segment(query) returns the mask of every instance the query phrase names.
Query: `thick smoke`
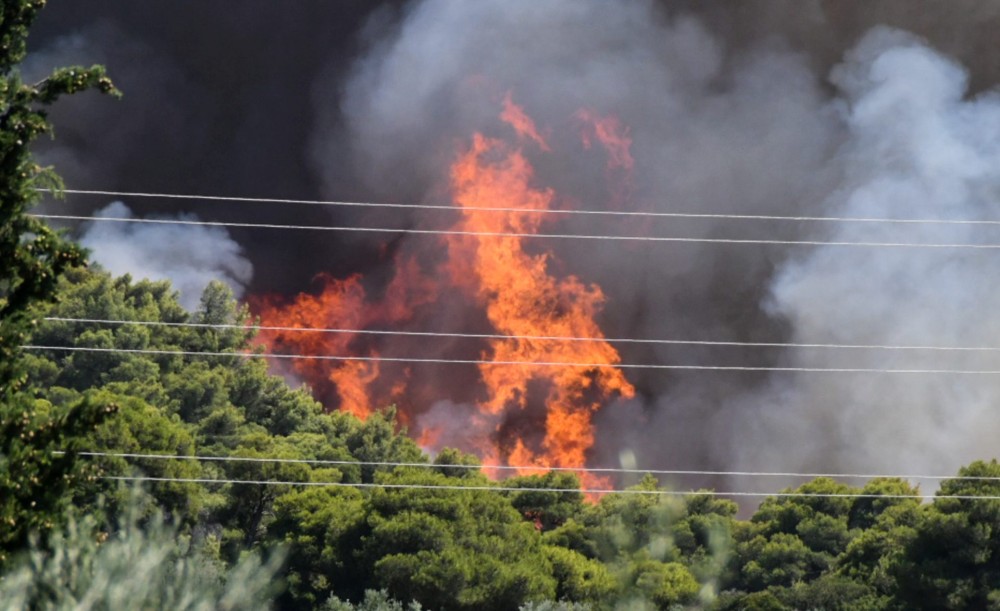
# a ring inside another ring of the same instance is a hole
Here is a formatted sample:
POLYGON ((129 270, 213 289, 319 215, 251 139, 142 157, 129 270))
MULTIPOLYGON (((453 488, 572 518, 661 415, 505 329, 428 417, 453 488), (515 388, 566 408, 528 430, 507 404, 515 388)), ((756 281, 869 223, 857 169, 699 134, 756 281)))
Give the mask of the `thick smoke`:
MULTIPOLYGON (((836 190, 824 201, 824 211, 836 216, 862 217, 972 219, 995 218, 1000 188, 1000 95, 993 93, 965 99, 968 75, 962 67, 901 32, 876 28, 851 52, 830 78, 844 98, 843 120, 849 137, 834 157, 845 173, 836 190)), ((761 467, 795 464, 817 469, 832 464, 855 471, 877 467, 894 472, 948 473, 959 464, 993 455, 1000 428, 995 417, 1000 391, 995 375, 833 375, 804 373, 778 378, 733 410, 750 444, 734 437, 735 461, 761 467)), ((1000 346, 1000 327, 992 314, 1000 305, 1000 293, 993 282, 1000 270, 996 250, 949 249, 939 250, 891 249, 875 250, 826 246, 788 260, 775 274, 767 307, 790 323, 794 341, 851 344, 938 346, 1000 346)), ((796 367, 835 367, 997 370, 1000 363, 991 353, 863 350, 840 351, 799 349, 786 354, 782 362, 796 367)), ((834 241, 995 243, 997 230, 982 226, 898 225, 856 223, 838 225, 827 236, 834 241)))
MULTIPOLYGON (((180 293, 180 301, 188 310, 194 310, 198 305, 202 292, 211 280, 221 280, 230 286, 239 298, 252 276, 253 267, 243 256, 243 250, 223 228, 192 225, 171 225, 116 222, 94 222, 81 234, 80 243, 91 251, 92 259, 117 276, 128 273, 137 279, 169 280, 180 293)), ((123 203, 115 202, 96 212, 94 217, 133 218, 132 211, 123 203)), ((179 219, 196 221, 198 217, 183 214, 179 219)))
MULTIPOLYGON (((365 0, 314 1, 290 3, 267 0, 248 0, 238 5, 198 0, 150 0, 140 3, 123 3, 117 0, 75 0, 49 3, 32 31, 29 78, 38 78, 57 65, 103 63, 125 96, 118 102, 92 93, 66 98, 51 110, 57 139, 39 143, 42 160, 56 165, 69 188, 105 190, 314 199, 321 196, 309 163, 309 139, 314 125, 310 92, 322 74, 337 79, 352 62, 359 28, 371 12, 400 3, 365 0)), ((291 292, 305 286, 313 275, 324 270, 340 275, 355 271, 348 255, 369 260, 377 251, 374 247, 343 246, 324 233, 301 233, 290 241, 286 232, 233 230, 233 237, 245 245, 255 268, 252 290, 291 292)), ((129 200, 138 213, 196 212, 202 218, 224 221, 324 224, 331 219, 324 208, 308 206, 249 205, 151 198, 129 200)), ((106 204, 106 198, 72 196, 57 208, 87 214, 106 204)), ((364 199, 366 194, 348 174, 337 182, 337 199, 364 199)), ((346 151, 333 147, 333 156, 325 168, 330 175, 346 164, 346 151)))
MULTIPOLYGON (((998 196, 997 96, 987 92, 1000 81, 1000 0, 642 0, 624 3, 583 0, 464 2, 251 2, 235 9, 227 3, 90 0, 52 4, 38 26, 39 70, 50 64, 105 62, 127 95, 120 104, 85 96, 56 107, 59 141, 45 152, 75 186, 287 197, 438 202, 446 199, 447 167, 474 130, 509 137, 496 117, 507 90, 550 136, 553 154, 530 150, 540 186, 555 187, 569 207, 750 214, 994 218, 998 196), (609 174, 601 147, 583 148, 577 112, 582 107, 629 125, 635 168, 630 177, 609 174)), ((987 315, 999 297, 988 282, 997 257, 992 250, 711 245, 639 245, 564 241, 553 245, 563 273, 600 284, 609 298, 601 323, 609 337, 933 345, 990 344, 999 330, 987 315)), ((628 371, 642 398, 600 412, 597 462, 615 463, 622 448, 632 448, 640 467, 917 471, 949 472, 968 459, 991 456, 993 377, 970 375, 656 372, 628 371)), ((366 237, 233 231, 256 270, 251 292, 304 290, 315 272, 389 279, 385 252, 422 252, 433 245, 420 237, 387 244, 366 237)), ((573 233, 890 242, 973 242, 993 239, 987 227, 959 226, 696 221, 675 219, 641 222, 588 218, 555 222, 546 228, 573 233)), ((625 362, 813 367, 1000 369, 987 353, 622 346, 625 362)), ((205 207, 188 204, 202 219, 327 224, 331 213, 319 207, 205 207)), ((335 222, 440 227, 453 221, 449 215, 370 214, 340 210, 335 222)), ((459 326, 448 303, 440 303, 439 331, 459 326)), ((470 398, 444 396, 431 415, 447 421, 449 404, 470 398)), ((174 202, 153 200, 141 210, 178 213, 174 202)))
MULTIPOLYGON (((474 130, 499 131, 496 116, 503 91, 508 90, 553 138, 553 154, 535 156, 541 186, 552 186, 575 207, 607 209, 615 196, 607 184, 604 157, 599 149, 584 150, 574 118, 581 107, 616 116, 629 127, 635 164, 631 199, 619 205, 633 209, 751 214, 814 213, 837 180, 829 162, 842 136, 836 117, 803 56, 769 44, 728 60, 725 44, 694 17, 669 17, 653 3, 549 2, 540 7, 528 2, 461 4, 432 1, 422 3, 358 67, 344 101, 359 160, 373 184, 384 186, 383 175, 435 197, 455 146, 441 150, 440 143, 460 142, 474 130)), ((783 251, 755 246, 594 244, 567 241, 554 246, 565 270, 599 284, 609 297, 602 325, 609 337, 739 340, 780 340, 784 323, 759 307, 775 264, 784 258, 783 251)), ((732 421, 720 417, 731 397, 762 381, 730 374, 714 377, 629 372, 646 396, 645 405, 606 408, 598 434, 602 460, 615 460, 621 446, 635 447, 640 463, 655 465, 725 464, 727 457, 706 440, 726 437, 732 421)), ((789 238, 791 228, 765 224, 745 225, 671 221, 644 225, 585 217, 579 221, 561 221, 557 228, 568 233, 681 235, 692 237, 789 238)), ((646 350, 623 346, 624 361, 693 364, 741 363, 752 357, 769 365, 777 355, 694 350, 689 346, 660 346, 646 350)))
MULTIPOLYGON (((416 6, 359 64, 343 98, 360 172, 383 198, 404 192, 436 199, 453 147, 474 130, 497 132, 499 100, 507 89, 556 140, 554 156, 536 155, 539 179, 581 207, 607 208, 612 199, 597 151, 585 152, 574 136, 573 116, 580 107, 617 116, 630 127, 636 165, 630 207, 649 210, 759 214, 976 218, 996 201, 996 114, 987 95, 965 103, 966 72, 913 37, 880 28, 863 39, 824 80, 813 71, 819 60, 775 40, 740 43, 738 54, 696 17, 670 15, 652 2, 457 3, 429 0, 416 6)), ((969 306, 995 303, 987 281, 995 256, 988 251, 695 245, 631 247, 553 244, 566 270, 601 284, 609 296, 604 324, 608 335, 654 338, 934 345, 982 343, 985 321, 969 306)), ((604 410, 599 447, 609 460, 623 447, 634 447, 642 464, 672 466, 736 466, 749 469, 951 470, 970 458, 989 455, 994 430, 979 425, 988 415, 991 385, 967 376, 804 373, 797 375, 657 374, 637 377, 646 402, 604 410)), ((961 242, 975 239, 971 229, 945 232, 936 227, 866 224, 829 227, 787 223, 663 222, 641 227, 589 218, 559 225, 568 232, 617 234, 638 230, 657 235, 887 242, 920 240, 961 242)), ((963 368, 978 363, 944 353, 864 351, 741 351, 670 346, 648 350, 622 349, 627 362, 800 367, 963 368)), ((329 136, 318 133, 319 152, 329 136)))

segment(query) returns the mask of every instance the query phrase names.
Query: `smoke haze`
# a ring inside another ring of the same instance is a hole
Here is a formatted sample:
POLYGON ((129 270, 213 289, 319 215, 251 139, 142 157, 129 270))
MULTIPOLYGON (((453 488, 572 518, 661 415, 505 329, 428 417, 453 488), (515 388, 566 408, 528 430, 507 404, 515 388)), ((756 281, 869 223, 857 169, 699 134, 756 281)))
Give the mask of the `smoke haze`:
MULTIPOLYGON (((115 275, 131 274, 135 279, 170 280, 173 286, 180 294, 180 303, 190 311, 198 306, 202 292, 211 280, 221 280, 230 286, 237 297, 241 297, 252 274, 252 264, 243 257, 242 248, 230 238, 224 228, 189 225, 172 225, 117 222, 91 222, 79 238, 80 243, 91 251, 91 258, 115 275)), ((94 218, 135 218, 131 210, 121 202, 114 202, 94 213, 94 218)), ((198 221, 195 215, 179 215, 179 220, 198 221)))
MULTIPOLYGON (((53 112, 59 139, 39 152, 60 169, 70 187, 304 198, 440 203, 447 200, 447 169, 474 131, 509 136, 497 116, 508 91, 545 133, 553 153, 526 146, 539 186, 554 188, 563 207, 772 215, 974 219, 996 218, 1000 195, 999 1, 791 1, 591 1, 424 2, 303 2, 275 9, 268 3, 147 2, 135 9, 116 2, 53 2, 40 21, 32 71, 64 63, 105 63, 127 96, 120 106, 92 96, 63 103, 53 112), (580 108, 627 126, 634 168, 610 170, 605 149, 583 146, 580 108)), ((1000 260, 993 250, 624 243, 563 240, 546 245, 560 271, 600 285, 609 299, 599 321, 607 337, 924 346, 998 345, 1000 326, 989 318, 1000 298, 992 283, 1000 260)), ((640 396, 600 411, 594 463, 616 464, 623 448, 634 450, 639 467, 949 473, 969 460, 994 456, 998 384, 992 375, 650 372, 629 370, 640 396)), ((254 293, 307 291, 312 275, 362 273, 376 288, 388 281, 393 253, 428 256, 431 241, 234 230, 230 239, 210 232, 184 238, 216 246, 170 269, 144 262, 145 272, 196 284, 215 274, 254 293)), ((552 221, 553 232, 750 239, 960 243, 991 242, 997 232, 971 225, 744 222, 676 219, 634 222, 585 216, 552 221)), ((710 348, 685 345, 621 346, 622 360, 629 363, 773 366, 793 368, 1000 369, 989 353, 866 350, 710 348)), ((442 227, 454 218, 445 214, 212 205, 196 208, 200 218, 264 222, 442 227)), ((172 261, 168 242, 109 224, 94 224, 86 235, 99 261, 144 260, 132 247, 142 245, 151 261, 172 261)), ((438 397, 427 418, 447 423, 468 397, 438 397)), ((195 203, 142 202, 139 213, 191 213, 195 203)), ((441 303, 436 330, 449 330, 451 310, 441 303)), ((84 211, 108 203, 81 199, 72 204, 84 211)))

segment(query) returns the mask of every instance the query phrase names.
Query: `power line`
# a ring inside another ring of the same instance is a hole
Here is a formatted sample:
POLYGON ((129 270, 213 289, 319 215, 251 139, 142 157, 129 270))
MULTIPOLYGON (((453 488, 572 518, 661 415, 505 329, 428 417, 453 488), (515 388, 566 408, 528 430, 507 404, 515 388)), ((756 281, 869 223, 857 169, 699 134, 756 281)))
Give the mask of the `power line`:
POLYGON ((338 232, 386 233, 425 235, 446 235, 472 237, 495 237, 561 239, 579 239, 601 241, 626 241, 678 243, 749 244, 796 246, 832 246, 843 247, 957 249, 991 250, 1000 249, 1000 244, 886 242, 865 242, 843 241, 753 239, 693 237, 602 235, 580 234, 562 234, 453 230, 405 228, 300 225, 186 220, 182 219, 145 219, 126 217, 95 217, 72 215, 30 214, 34 218, 53 220, 71 220, 75 221, 133 223, 191 226, 229 227, 262 229, 307 230, 338 232))
POLYGON ((121 481, 216 484, 273 485, 315 487, 366 488, 397 489, 448 490, 514 492, 537 492, 677 496, 748 497, 811 498, 856 498, 934 500, 948 499, 967 500, 1000 500, 1000 495, 951 495, 915 494, 837 493, 779 492, 720 491, 705 490, 686 491, 630 489, 564 488, 527 488, 485 485, 455 485, 445 484, 318 482, 200 478, 180 478, 133 476, 106 476, 101 479, 121 481))
MULTIPOLYGON (((470 470, 488 469, 514 471, 523 471, 527 470, 565 472, 674 475, 778 477, 862 479, 893 478, 915 480, 953 480, 1000 481, 1000 476, 926 475, 892 474, 821 473, 745 471, 679 470, 597 467, 550 467, 534 465, 483 465, 449 464, 441 465, 430 463, 386 461, 369 461, 226 456, 184 455, 114 452, 85 452, 76 452, 77 456, 142 459, 171 460, 193 460, 209 462, 237 462, 349 466, 397 467, 465 469, 470 470)), ((66 452, 57 451, 52 454, 62 455, 66 452)))
POLYGON ((207 323, 118 320, 82 318, 45 317, 45 321, 96 324, 152 326, 217 329, 232 329, 289 332, 299 332, 444 338, 553 341, 602 342, 613 343, 657 344, 740 347, 854 349, 998 352, 1000 347, 988 346, 942 346, 817 343, 775 342, 752 342, 639 338, 612 338, 569 336, 544 336, 415 331, 338 328, 324 328, 207 323))
POLYGON ((748 214, 670 212, 603 210, 519 208, 509 207, 462 207, 444 204, 413 204, 270 198, 134 192, 99 190, 86 190, 64 189, 57 191, 39 188, 39 192, 120 197, 241 202, 248 203, 270 203, 349 207, 443 210, 458 212, 473 210, 478 211, 573 215, 706 219, 769 221, 919 224, 967 225, 1000 225, 1000 220, 982 219, 889 218, 868 217, 808 216, 758 215, 748 214))
POLYGON ((841 368, 694 365, 678 364, 587 363, 542 361, 497 361, 481 359, 454 359, 405 357, 316 355, 195 351, 58 346, 22 345, 21 349, 106 353, 122 353, 176 356, 196 356, 261 358, 343 361, 445 364, 493 365, 537 367, 571 367, 591 369, 631 369, 754 372, 854 373, 879 374, 947 374, 992 375, 1000 374, 1000 370, 922 369, 841 368))

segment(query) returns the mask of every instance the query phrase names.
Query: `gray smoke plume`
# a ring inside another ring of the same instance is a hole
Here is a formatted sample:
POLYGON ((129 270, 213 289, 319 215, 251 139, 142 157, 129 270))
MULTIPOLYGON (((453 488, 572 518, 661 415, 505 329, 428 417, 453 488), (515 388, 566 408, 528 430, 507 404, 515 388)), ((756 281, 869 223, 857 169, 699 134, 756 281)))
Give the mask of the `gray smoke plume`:
MULTIPOLYGON (((59 141, 43 152, 66 173, 69 186, 348 200, 447 201, 447 167, 474 131, 511 138, 496 116, 507 90, 549 136, 553 153, 526 146, 540 186, 556 188, 568 207, 747 214, 994 218, 998 199, 996 86, 1000 81, 1000 0, 648 0, 614 3, 592 0, 458 2, 443 0, 272 3, 252 0, 241 5, 175 0, 125 4, 112 0, 78 0, 46 8, 34 39, 40 64, 105 62, 127 96, 119 104, 84 95, 55 107, 59 141), (582 107, 629 125, 635 168, 627 190, 617 190, 601 147, 583 148, 575 114, 582 107)), ((558 271, 600 284, 609 298, 601 323, 608 336, 710 340, 945 345, 995 344, 997 328, 987 315, 998 298, 989 281, 997 257, 989 250, 690 244, 633 244, 562 241, 538 247, 555 251, 558 271)), ((633 448, 639 467, 950 471, 972 458, 991 456, 993 377, 970 375, 657 372, 629 371, 641 397, 600 412, 596 463, 615 464, 622 448, 633 448)), ((304 290, 315 272, 362 273, 378 285, 393 252, 426 253, 434 245, 425 238, 387 242, 362 236, 234 230, 232 240, 245 245, 256 270, 250 292, 304 290)), ((552 231, 720 238, 949 243, 989 241, 989 228, 966 226, 795 223, 669 219, 643 223, 589 217, 547 224, 552 231)), ((987 353, 622 345, 625 362, 805 367, 1000 369, 987 353)), ((173 214, 194 210, 211 220, 329 224, 331 212, 319 207, 198 206, 154 199, 137 210, 173 214)), ((454 218, 444 214, 390 214, 336 210, 335 223, 440 227, 454 218)), ((461 314, 442 301, 436 331, 461 327, 461 314)), ((442 397, 428 419, 474 398, 442 397)), ((73 200, 79 209, 94 210, 97 203, 73 200)))
MULTIPOLYGON (((606 209, 614 198, 605 181, 605 158, 599 149, 584 150, 573 117, 581 107, 618 116, 630 129, 635 166, 633 196, 622 207, 651 210, 752 214, 815 213, 838 177, 829 162, 844 133, 805 57, 771 43, 728 59, 725 44, 693 16, 669 17, 653 2, 616 3, 569 1, 460 4, 433 0, 419 4, 359 66, 343 100, 360 162, 374 185, 396 190, 399 182, 436 198, 456 146, 441 148, 440 143, 462 142, 474 130, 509 136, 497 119, 502 92, 509 89, 543 130, 552 131, 552 155, 527 149, 538 170, 538 185, 555 187, 575 208, 606 209)), ((658 245, 561 241, 553 245, 563 270, 600 285, 609 297, 601 325, 609 337, 781 341, 784 322, 759 306, 775 264, 786 254, 769 246, 658 245)), ((607 407, 599 417, 599 461, 614 461, 622 447, 634 447, 641 465, 724 465, 729 458, 705 440, 724 438, 731 424, 721 416, 730 397, 766 380, 729 374, 714 377, 629 371, 645 398, 632 407, 607 407)), ((647 226, 585 217, 561 222, 551 230, 569 233, 679 235, 693 237, 790 238, 795 227, 661 220, 647 226)), ((625 345, 621 348, 625 362, 700 364, 741 364, 752 358, 771 364, 777 356, 670 345, 641 348, 625 345)), ((454 324, 452 317, 442 317, 441 325, 454 324)))
MULTIPOLYGON (((427 0, 384 28, 356 69, 343 98, 359 173, 382 198, 411 192, 436 201, 452 155, 473 130, 503 135, 497 116, 502 91, 508 90, 553 138, 554 155, 529 150, 541 186, 553 186, 580 208, 608 208, 611 197, 598 151, 583 151, 571 120, 580 107, 618 116, 630 128, 636 165, 630 207, 649 210, 749 214, 972 218, 988 215, 997 198, 995 98, 987 94, 965 102, 968 72, 913 36, 878 28, 840 58, 828 81, 815 67, 824 63, 822 49, 797 50, 779 39, 725 40, 708 29, 713 19, 671 14, 658 3, 550 2, 457 3, 427 0)), ((693 244, 631 248, 625 244, 552 243, 564 270, 601 285, 609 297, 603 323, 609 336, 686 339, 937 345, 976 345, 989 338, 982 313, 1000 297, 987 287, 996 256, 989 251, 693 244)), ((787 470, 952 471, 964 461, 990 455, 996 429, 983 425, 992 403, 990 379, 942 374, 631 374, 645 397, 629 405, 607 407, 599 418, 599 453, 610 462, 622 447, 634 447, 641 465, 787 470)), ((883 242, 977 240, 974 226, 945 231, 938 226, 842 225, 673 220, 642 227, 589 219, 559 222, 559 231, 618 234, 639 230, 655 235, 883 242)), ((955 353, 789 350, 724 350, 671 345, 647 349, 621 348, 626 362, 797 367, 855 367, 885 369, 983 368, 982 361, 955 353)), ((332 135, 316 133, 318 159, 332 135)), ((409 223, 441 223, 418 215, 409 223)), ((826 21, 818 2, 813 19, 826 21)))
MULTIPOLYGON (((170 280, 174 288, 179 291, 181 304, 193 311, 198 305, 202 292, 211 280, 221 280, 230 286, 239 298, 252 276, 253 267, 243 256, 243 250, 222 227, 147 224, 118 222, 94 222, 87 227, 80 238, 80 243, 91 251, 92 259, 115 275, 130 274, 136 279, 170 280)), ((122 202, 114 202, 95 213, 94 217, 133 218, 132 211, 122 202)), ((198 220, 195 215, 180 215, 181 220, 198 220)))

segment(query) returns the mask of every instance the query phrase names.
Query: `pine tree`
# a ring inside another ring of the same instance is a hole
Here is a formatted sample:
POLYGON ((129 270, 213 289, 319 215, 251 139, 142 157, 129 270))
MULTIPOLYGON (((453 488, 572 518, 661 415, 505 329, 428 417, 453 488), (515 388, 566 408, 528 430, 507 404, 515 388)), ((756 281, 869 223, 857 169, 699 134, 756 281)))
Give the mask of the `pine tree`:
POLYGON ((60 68, 38 83, 24 84, 17 68, 25 56, 28 30, 45 0, 5 0, 0 9, 0 262, 0 392, 0 566, 11 552, 25 545, 29 532, 51 529, 65 499, 65 492, 75 473, 72 440, 94 427, 112 407, 84 403, 58 410, 33 399, 22 365, 21 346, 29 341, 32 326, 31 307, 54 299, 58 279, 67 269, 85 264, 82 250, 28 213, 39 197, 39 188, 59 189, 59 180, 50 168, 42 168, 33 161, 29 148, 35 139, 52 131, 45 109, 62 96, 93 88, 112 95, 119 94, 100 66, 60 68), (56 450, 67 450, 68 454, 54 455, 56 450))

